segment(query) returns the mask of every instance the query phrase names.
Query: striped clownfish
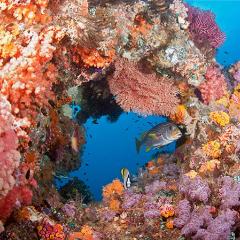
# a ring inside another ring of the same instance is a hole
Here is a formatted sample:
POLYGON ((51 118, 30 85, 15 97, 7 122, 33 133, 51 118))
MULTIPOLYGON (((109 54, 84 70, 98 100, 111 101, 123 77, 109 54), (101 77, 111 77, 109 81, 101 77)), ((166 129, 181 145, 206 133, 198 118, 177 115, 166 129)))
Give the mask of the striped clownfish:
POLYGON ((123 168, 121 169, 121 173, 123 180, 125 190, 126 189, 130 187, 131 186, 131 182, 129 170, 127 168, 123 168))

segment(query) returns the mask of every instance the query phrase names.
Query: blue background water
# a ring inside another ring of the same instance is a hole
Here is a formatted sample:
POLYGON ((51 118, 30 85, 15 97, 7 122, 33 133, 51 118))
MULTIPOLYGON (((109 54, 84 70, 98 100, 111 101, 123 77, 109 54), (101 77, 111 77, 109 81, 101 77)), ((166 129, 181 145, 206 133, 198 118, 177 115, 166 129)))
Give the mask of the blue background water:
MULTIPOLYGON (((150 116, 148 117, 139 117, 138 115, 131 113, 127 114, 122 114, 117 122, 111 123, 104 117, 98 120, 98 124, 93 124, 90 118, 85 125, 87 135, 86 136, 86 143, 84 152, 82 156, 82 165, 80 169, 69 174, 69 176, 76 176, 82 180, 88 185, 96 200, 100 200, 101 198, 102 187, 113 180, 115 178, 121 178, 120 171, 122 167, 127 167, 131 173, 135 174, 138 168, 150 160, 154 151, 147 153, 143 150, 137 155, 135 144, 135 137, 138 137, 142 133, 158 123, 166 121, 167 118, 150 116)), ((217 1, 213 0, 209 1, 189 0, 187 2, 194 6, 199 7, 203 9, 210 10, 216 14, 216 20, 220 27, 226 34, 227 38, 223 46, 217 51, 217 61, 223 65, 228 65, 233 63, 240 58, 240 16, 239 12, 240 6, 240 1, 217 1)), ((174 143, 165 148, 165 150, 174 151, 175 144, 174 143)))

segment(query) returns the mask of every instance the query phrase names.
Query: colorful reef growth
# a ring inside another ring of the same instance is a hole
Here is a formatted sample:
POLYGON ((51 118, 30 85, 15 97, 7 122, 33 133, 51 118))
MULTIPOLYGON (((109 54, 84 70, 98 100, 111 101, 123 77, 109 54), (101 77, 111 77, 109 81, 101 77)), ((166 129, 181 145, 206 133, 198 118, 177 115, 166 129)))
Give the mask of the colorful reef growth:
POLYGON ((0 208, 0 240, 64 240, 141 240, 173 239, 224 240, 240 238, 240 92, 240 61, 225 69, 215 59, 216 49, 224 43, 225 35, 217 25, 214 13, 192 7, 180 0, 125 1, 49 0, 30 0, 26 1, 0 0, 0 208), (140 115, 163 115, 168 117, 182 129, 185 139, 173 154, 155 154, 146 165, 138 169, 138 175, 131 178, 131 184, 127 187, 117 178, 102 188, 102 202, 94 202, 87 186, 80 179, 68 177, 68 173, 81 167, 81 155, 85 141, 85 128, 80 124, 91 116, 97 118, 106 114, 113 120, 113 111, 118 117, 122 111, 136 113, 140 115), (68 183, 59 189, 54 186, 54 179, 69 179, 68 183))

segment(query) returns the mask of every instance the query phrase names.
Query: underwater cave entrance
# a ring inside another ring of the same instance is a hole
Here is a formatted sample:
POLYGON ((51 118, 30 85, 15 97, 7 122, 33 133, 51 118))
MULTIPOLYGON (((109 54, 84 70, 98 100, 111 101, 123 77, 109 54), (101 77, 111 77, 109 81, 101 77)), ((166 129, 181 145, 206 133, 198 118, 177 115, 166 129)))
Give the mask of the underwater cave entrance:
MULTIPOLYGON (((102 117, 96 121, 91 118, 90 117, 84 125, 86 130, 86 142, 81 159, 82 163, 79 169, 70 173, 69 174, 69 179, 63 179, 61 183, 58 179, 56 182, 57 186, 61 186, 65 184, 74 177, 76 177, 83 181, 89 188, 95 200, 97 201, 101 200, 102 187, 110 182, 115 178, 121 179, 120 171, 124 167, 128 168, 131 174, 136 174, 139 168, 151 159, 152 156, 159 151, 156 150, 146 153, 143 148, 138 155, 137 150, 136 152, 135 138, 140 136, 144 132, 150 129, 157 124, 162 122, 166 122, 168 118, 152 116, 147 117, 143 117, 133 113, 123 113, 116 122, 112 122, 108 121, 107 117, 102 117)), ((172 153, 175 149, 175 144, 174 142, 162 148, 160 152, 167 152, 172 153)))

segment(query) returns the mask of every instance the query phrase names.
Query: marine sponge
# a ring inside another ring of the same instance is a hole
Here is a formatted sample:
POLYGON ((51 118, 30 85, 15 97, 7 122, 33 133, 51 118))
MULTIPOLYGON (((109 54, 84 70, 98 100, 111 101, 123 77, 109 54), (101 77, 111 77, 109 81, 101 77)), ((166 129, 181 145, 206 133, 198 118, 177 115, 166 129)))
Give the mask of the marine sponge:
POLYGON ((113 95, 116 96, 116 102, 121 106, 124 111, 128 112, 132 111, 144 115, 149 115, 153 114, 158 115, 165 115, 167 116, 175 112, 179 101, 177 96, 178 92, 177 86, 176 88, 171 80, 163 77, 159 78, 154 74, 146 74, 141 72, 138 68, 137 64, 123 59, 118 59, 115 64, 115 71, 112 77, 108 79, 110 90, 113 95))

